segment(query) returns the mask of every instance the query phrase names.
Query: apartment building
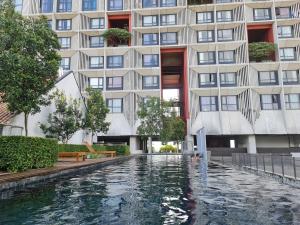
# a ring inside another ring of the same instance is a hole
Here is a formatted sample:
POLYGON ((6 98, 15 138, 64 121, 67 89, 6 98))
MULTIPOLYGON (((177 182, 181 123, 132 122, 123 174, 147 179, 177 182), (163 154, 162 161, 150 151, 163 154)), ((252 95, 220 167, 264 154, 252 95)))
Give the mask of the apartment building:
POLYGON ((136 133, 139 122, 136 114, 139 102, 150 96, 178 99, 174 106, 187 123, 187 143, 192 143, 196 132, 204 126, 206 130, 208 147, 229 147, 230 143, 236 147, 247 147, 249 152, 256 152, 256 148, 300 147, 300 4, 298 0, 178 0, 16 0, 16 9, 24 15, 33 17, 43 15, 48 18, 49 25, 58 35, 61 45, 61 65, 64 70, 72 70, 76 74, 82 93, 88 85, 103 92, 110 110, 108 118, 111 122, 110 130, 105 136, 99 134, 98 141, 103 140, 109 142, 129 142, 132 149, 141 148, 139 138, 136 133), (267 59, 257 62, 249 59, 249 45, 255 42, 264 42, 275 43, 275 52, 267 59), (105 30, 112 28, 126 28, 132 33, 130 41, 116 47, 105 41, 101 35, 105 30))

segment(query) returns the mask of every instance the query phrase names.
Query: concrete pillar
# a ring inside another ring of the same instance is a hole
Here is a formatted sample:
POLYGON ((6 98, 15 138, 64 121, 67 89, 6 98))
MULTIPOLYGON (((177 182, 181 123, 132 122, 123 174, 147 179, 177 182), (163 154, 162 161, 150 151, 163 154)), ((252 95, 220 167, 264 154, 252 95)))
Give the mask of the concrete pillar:
POLYGON ((247 153, 254 154, 258 153, 257 152, 256 141, 255 135, 249 135, 247 138, 247 153))
POLYGON ((152 151, 152 137, 148 137, 147 146, 148 153, 150 153, 151 155, 152 151))
POLYGON ((182 146, 182 153, 185 154, 190 154, 194 152, 194 139, 192 135, 186 135, 185 140, 185 146, 182 146))
POLYGON ((139 150, 139 141, 138 137, 134 136, 130 136, 130 153, 133 154, 141 154, 142 152, 143 151, 139 150))

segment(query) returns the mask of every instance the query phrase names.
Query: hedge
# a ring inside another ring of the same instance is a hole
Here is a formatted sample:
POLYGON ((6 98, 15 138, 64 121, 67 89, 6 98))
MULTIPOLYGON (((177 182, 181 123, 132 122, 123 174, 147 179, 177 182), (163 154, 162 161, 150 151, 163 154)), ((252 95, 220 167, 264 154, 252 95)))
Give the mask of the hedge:
POLYGON ((176 152, 176 147, 175 147, 171 145, 165 145, 160 147, 160 152, 176 152))
POLYGON ((59 144, 59 152, 89 152, 88 147, 87 149, 86 145, 82 145, 68 144, 59 144))
POLYGON ((0 170, 12 172, 24 171, 28 169, 49 167, 53 166, 57 159, 58 147, 57 140, 34 137, 14 136, 2 136, 0 139, 0 170))

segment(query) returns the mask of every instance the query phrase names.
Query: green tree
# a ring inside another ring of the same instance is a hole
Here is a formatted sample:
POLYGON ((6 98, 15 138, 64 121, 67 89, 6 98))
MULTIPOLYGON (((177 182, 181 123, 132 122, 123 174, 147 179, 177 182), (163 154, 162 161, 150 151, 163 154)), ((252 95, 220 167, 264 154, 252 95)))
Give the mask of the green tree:
POLYGON ((7 104, 10 111, 17 114, 24 113, 24 119, 25 135, 28 136, 28 115, 36 113, 40 111, 40 107, 51 103, 46 95, 54 86, 57 78, 57 74, 59 66, 60 57, 57 52, 60 47, 56 34, 48 28, 46 17, 38 18, 27 18, 23 17, 18 13, 14 11, 14 5, 11 0, 1 0, 0 3, 0 91, 3 94, 2 99, 7 104))
POLYGON ((109 122, 105 122, 107 115, 109 112, 109 110, 104 100, 101 92, 90 88, 88 88, 87 91, 88 95, 87 100, 87 110, 86 117, 84 123, 84 127, 90 130, 92 134, 92 140, 95 133, 96 132, 101 132, 106 133, 109 129, 110 124, 109 122))
POLYGON ((40 124, 40 127, 43 131, 46 136, 49 137, 55 138, 62 142, 62 143, 67 144, 70 139, 78 130, 82 128, 82 123, 83 119, 81 110, 80 109, 80 99, 72 99, 71 96, 68 100, 64 93, 64 92, 56 90, 54 94, 54 101, 56 110, 54 113, 50 113, 47 120, 48 124, 40 124))
POLYGON ((171 115, 170 119, 168 120, 169 124, 170 140, 175 141, 177 145, 177 152, 179 148, 179 142, 184 140, 185 136, 185 123, 182 118, 177 116, 176 113, 172 112, 171 115))

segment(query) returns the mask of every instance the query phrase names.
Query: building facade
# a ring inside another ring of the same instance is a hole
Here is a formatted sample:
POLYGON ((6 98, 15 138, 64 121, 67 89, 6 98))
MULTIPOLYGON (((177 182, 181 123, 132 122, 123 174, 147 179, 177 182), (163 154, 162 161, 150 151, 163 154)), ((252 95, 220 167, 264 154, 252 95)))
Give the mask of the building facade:
POLYGON ((205 127, 208 147, 236 147, 247 147, 249 152, 255 152, 257 147, 299 147, 300 143, 300 4, 298 0, 190 0, 16 0, 16 9, 26 16, 34 17, 42 15, 46 16, 50 26, 58 35, 61 45, 62 67, 66 70, 72 70, 76 74, 82 92, 89 86, 103 91, 110 111, 108 118, 111 123, 110 131, 102 138, 108 142, 130 142, 132 148, 140 148, 139 139, 136 133, 139 122, 136 114, 139 102, 151 95, 164 98, 171 97, 177 100, 175 107, 187 123, 187 143, 193 142, 193 137, 200 128, 205 127), (105 41, 101 35, 105 30, 112 28, 124 28, 131 32, 130 40, 118 46, 113 46, 105 41), (266 42, 276 48, 275 52, 260 60, 253 59, 249 53, 254 43, 266 42))

